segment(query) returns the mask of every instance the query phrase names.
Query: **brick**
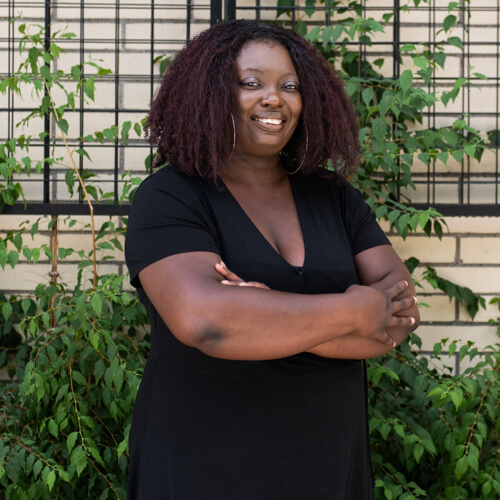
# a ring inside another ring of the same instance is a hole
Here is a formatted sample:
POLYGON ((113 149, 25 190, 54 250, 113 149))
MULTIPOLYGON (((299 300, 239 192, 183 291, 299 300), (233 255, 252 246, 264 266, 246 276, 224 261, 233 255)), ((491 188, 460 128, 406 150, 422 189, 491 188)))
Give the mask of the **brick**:
POLYGON ((448 225, 450 233, 492 234, 500 233, 500 217, 447 217, 446 221, 448 225))
POLYGON ((455 261, 456 247, 456 238, 452 237, 443 237, 441 241, 436 237, 429 237, 423 236, 409 236, 404 240, 398 236, 390 236, 390 240, 395 250, 403 261, 413 256, 424 262, 439 263, 451 263, 455 261))
POLYGON ((439 275, 459 285, 470 288, 476 293, 485 294, 493 294, 498 293, 498 289, 500 281, 500 267, 452 267, 440 268, 436 267, 436 270, 439 275))
POLYGON ((494 238, 488 237, 476 238, 472 237, 466 238, 461 238, 460 245, 460 260, 466 264, 500 264, 500 234, 499 237, 494 238))
POLYGON ((460 341, 465 344, 469 341, 473 341, 476 347, 480 350, 484 350, 488 345, 492 345, 499 342, 499 338, 496 332, 496 327, 491 325, 466 326, 462 325, 421 325, 417 330, 417 334, 422 340, 422 351, 432 351, 434 344, 444 339, 448 338, 450 342, 455 341, 460 341))
POLYGON ((125 108, 132 107, 147 108, 148 104, 150 100, 150 87, 149 83, 135 82, 130 82, 125 85, 123 91, 123 104, 125 108))
POLYGON ((455 299, 450 300, 446 295, 420 295, 417 288, 417 294, 419 303, 426 303, 429 307, 419 307, 420 314, 422 323, 443 322, 451 322, 455 321, 455 299))
POLYGON ((39 263, 35 264, 19 263, 13 271, 10 267, 6 267, 3 271, 0 269, 1 290, 6 293, 21 291, 29 291, 34 290, 39 283, 49 283, 49 273, 51 268, 49 264, 39 263))
POLYGON ((27 232, 31 227, 38 219, 42 219, 44 221, 39 223, 40 229, 46 228, 49 220, 42 216, 13 215, 1 214, 0 217, 0 231, 17 230, 23 227, 28 227, 27 232), (27 220, 28 224, 22 224, 27 220))

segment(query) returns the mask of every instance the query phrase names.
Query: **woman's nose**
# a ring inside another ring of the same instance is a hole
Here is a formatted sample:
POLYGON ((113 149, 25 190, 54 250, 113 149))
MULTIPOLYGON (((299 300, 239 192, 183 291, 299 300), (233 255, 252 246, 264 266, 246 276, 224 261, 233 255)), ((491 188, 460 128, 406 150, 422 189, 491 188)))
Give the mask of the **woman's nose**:
POLYGON ((278 89, 274 88, 268 88, 270 89, 266 89, 266 93, 264 95, 261 99, 261 102, 263 106, 272 106, 277 107, 282 105, 283 103, 281 96, 278 89))

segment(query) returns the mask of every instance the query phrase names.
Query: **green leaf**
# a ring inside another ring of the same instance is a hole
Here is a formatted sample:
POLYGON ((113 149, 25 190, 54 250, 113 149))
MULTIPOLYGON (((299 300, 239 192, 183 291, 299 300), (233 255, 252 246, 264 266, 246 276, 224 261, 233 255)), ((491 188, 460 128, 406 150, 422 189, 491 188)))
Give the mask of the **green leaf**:
POLYGON ((48 422, 48 427, 49 431, 53 436, 57 438, 58 436, 58 429, 57 425, 53 419, 50 419, 48 422))
POLYGON ((98 317, 100 316, 102 311, 103 305, 102 297, 99 293, 95 293, 92 298, 91 301, 91 305, 97 316, 98 317))
POLYGON ((443 24, 443 26, 445 31, 449 31, 451 28, 455 26, 457 19, 458 18, 454 15, 449 15, 444 19, 443 24))
POLYGON ((321 36, 322 43, 324 48, 327 49, 329 45, 334 45, 344 30, 343 24, 337 24, 334 26, 328 26, 323 29, 321 36))
POLYGON ((40 460, 38 460, 34 463, 33 468, 33 474, 35 478, 39 475, 43 467, 43 462, 40 460))
POLYGON ((437 153, 436 158, 442 162, 445 166, 447 164, 449 157, 449 156, 448 152, 444 151, 440 151, 442 152, 437 153))
POLYGON ((433 56, 434 59, 436 63, 437 64, 442 68, 444 68, 444 64, 446 59, 446 53, 444 52, 435 52, 433 56))
POLYGON ((450 391, 450 397, 457 411, 458 411, 463 401, 463 391, 458 388, 453 389, 455 390, 450 391))
POLYGON ((463 50, 463 46, 462 41, 459 37, 451 37, 447 40, 449 44, 458 48, 461 50, 463 50))
POLYGON ((418 67, 422 69, 426 69, 428 65, 428 61, 426 57, 422 56, 418 56, 413 59, 413 63, 418 67))
POLYGON ((455 467, 455 476, 458 481, 460 480, 467 470, 468 469, 468 465, 467 460, 465 456, 462 456, 457 462, 457 463, 455 467))
POLYGON ((53 469, 52 469, 49 474, 48 474, 46 483, 47 483, 50 492, 51 491, 52 491, 56 478, 56 475, 53 469))
POLYGON ((72 373, 72 379, 77 383, 83 386, 87 386, 87 382, 85 378, 82 373, 76 370, 73 370, 72 373))
POLYGON ((71 74, 73 78, 75 81, 79 81, 81 77, 81 69, 79 65, 74 65, 76 66, 71 67, 71 74))
POLYGON ((458 149, 460 150, 455 150, 451 153, 454 159, 458 162, 462 162, 464 156, 464 152, 465 153, 463 149, 458 149))
POLYGON ((7 259, 12 269, 14 269, 14 268, 18 261, 19 257, 19 253, 16 251, 10 251, 7 256, 7 259))
POLYGON ((21 302, 21 307, 23 311, 23 312, 26 316, 31 306, 31 300, 28 298, 24 298, 21 302))
POLYGON ((416 51, 416 47, 414 44, 408 43, 406 44, 404 44, 400 49, 401 52, 407 52, 416 51))
POLYGON ((374 91, 372 87, 368 87, 363 90, 362 95, 363 100, 366 106, 369 107, 372 100, 374 96, 374 91))
POLYGON ((454 148, 457 144, 459 139, 459 136, 455 131, 451 130, 447 130, 443 135, 445 140, 454 148))
POLYGON ((7 322, 9 318, 13 311, 13 307, 9 302, 5 302, 2 306, 2 312, 5 322, 7 322))
POLYGON ((379 107, 379 111, 381 116, 385 116, 388 112, 394 101, 394 95, 391 90, 390 94, 389 92, 384 92, 384 94, 380 102, 379 107))
POLYGON ((440 395, 443 393, 443 388, 439 386, 431 390, 427 395, 429 398, 433 396, 440 395))
POLYGON ((472 158, 476 153, 476 149, 473 145, 469 144, 468 144, 464 146, 464 151, 468 156, 472 158))
POLYGON ((378 143, 383 143, 387 129, 388 127, 387 122, 384 118, 379 116, 373 120, 372 125, 373 136, 380 142, 378 143))
POLYGON ((39 52, 37 48, 32 46, 29 50, 28 55, 28 60, 31 66, 32 71, 35 75, 38 74, 38 62, 39 52))
POLYGON ((83 88, 85 94, 93 101, 94 101, 95 86, 94 77, 90 77, 90 78, 86 80, 84 85, 83 88))
POLYGON ((124 145, 128 145, 129 133, 129 132, 131 128, 131 121, 128 121, 124 122, 122 127, 121 138, 124 145))
POLYGON ((422 444, 421 443, 417 443, 414 447, 413 452, 413 454, 417 463, 419 463, 422 456, 424 452, 424 448, 422 444))
POLYGON ((70 460, 71 464, 75 466, 78 477, 80 476, 83 471, 86 467, 87 463, 86 454, 84 448, 81 446, 77 446, 71 454, 70 460))
POLYGON ((411 86, 413 81, 413 74, 411 70, 407 69, 402 74, 399 80, 401 88, 402 89, 405 94, 411 86))
POLYGON ((67 444, 68 454, 69 452, 70 454, 74 447, 79 434, 77 431, 73 431, 68 437, 67 440, 67 444))
POLYGON ((57 122, 57 124, 58 128, 66 135, 68 134, 68 130, 69 126, 67 121, 64 119, 62 119, 57 122))

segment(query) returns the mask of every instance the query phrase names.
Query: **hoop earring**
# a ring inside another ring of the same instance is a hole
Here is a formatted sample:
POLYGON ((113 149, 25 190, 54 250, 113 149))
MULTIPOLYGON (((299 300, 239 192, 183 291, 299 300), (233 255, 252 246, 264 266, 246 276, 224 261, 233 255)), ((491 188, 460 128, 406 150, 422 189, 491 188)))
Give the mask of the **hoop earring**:
POLYGON ((305 159, 307 155, 308 147, 308 130, 306 126, 304 125, 306 133, 306 146, 304 155, 301 162, 300 163, 298 168, 292 172, 289 172, 284 169, 285 171, 288 175, 292 175, 296 173, 300 170, 304 163, 305 159))
POLYGON ((233 143, 231 155, 234 153, 236 141, 236 131, 234 118, 232 113, 231 112, 231 116, 233 131, 233 143))

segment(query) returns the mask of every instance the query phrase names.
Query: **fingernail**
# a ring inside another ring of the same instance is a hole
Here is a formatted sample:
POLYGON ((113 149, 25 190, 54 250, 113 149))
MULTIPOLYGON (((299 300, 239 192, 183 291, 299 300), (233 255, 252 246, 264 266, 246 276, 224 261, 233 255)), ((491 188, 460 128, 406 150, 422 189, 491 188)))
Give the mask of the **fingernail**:
POLYGON ((246 282, 242 282, 237 285, 239 286, 247 286, 247 283, 246 282))
POLYGON ((410 323, 412 326, 415 322, 415 318, 411 317, 410 319, 410 323))
POLYGON ((224 284, 229 284, 232 283, 228 280, 223 280, 219 283, 224 284))
POLYGON ((226 268, 226 265, 225 264, 221 259, 220 264, 221 266, 225 268, 226 268))

